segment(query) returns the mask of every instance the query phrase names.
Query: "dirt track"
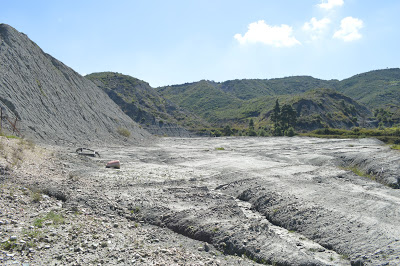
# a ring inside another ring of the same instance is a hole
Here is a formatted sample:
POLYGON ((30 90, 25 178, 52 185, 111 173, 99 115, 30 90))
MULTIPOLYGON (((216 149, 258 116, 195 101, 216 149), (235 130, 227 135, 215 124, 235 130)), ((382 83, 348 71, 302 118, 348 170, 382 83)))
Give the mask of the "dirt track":
POLYGON ((400 154, 375 140, 331 140, 295 137, 291 138, 209 138, 187 139, 165 138, 156 143, 152 147, 98 148, 102 158, 83 158, 73 154, 73 149, 61 153, 74 180, 63 186, 69 197, 67 204, 79 202, 102 212, 118 213, 131 219, 167 228, 187 237, 209 243, 217 249, 228 254, 244 255, 257 262, 281 265, 341 265, 384 264, 397 265, 400 261, 400 191, 338 167, 348 165, 374 171, 383 168, 381 176, 375 176, 379 181, 381 177, 393 180, 398 179, 400 154), (121 170, 104 168, 105 162, 112 159, 119 159, 122 163, 121 170), (355 165, 357 158, 365 158, 359 166, 355 165))

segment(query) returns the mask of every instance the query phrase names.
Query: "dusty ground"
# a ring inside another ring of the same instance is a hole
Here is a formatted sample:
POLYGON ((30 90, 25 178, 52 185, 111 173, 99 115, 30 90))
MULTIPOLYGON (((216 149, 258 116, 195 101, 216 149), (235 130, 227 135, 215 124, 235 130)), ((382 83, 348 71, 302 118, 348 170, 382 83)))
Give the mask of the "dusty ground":
MULTIPOLYGON (((55 147, 28 149, 27 154, 36 154, 36 162, 27 163, 27 159, 9 170, 3 169, 2 182, 0 226, 3 251, 0 255, 0 262, 9 263, 16 261, 39 265, 43 263, 65 265, 107 264, 224 265, 249 265, 257 263, 280 265, 398 265, 400 261, 400 190, 391 188, 398 184, 400 153, 374 140, 332 140, 296 137, 292 138, 209 138, 187 139, 165 138, 147 147, 94 147, 102 158, 81 157, 74 152, 77 147, 55 147), (121 169, 105 169, 105 162, 118 158, 122 163, 121 169), (347 168, 369 173, 368 177, 360 177, 347 168), (65 219, 61 222, 49 215, 51 210, 65 219), (45 195, 35 203, 35 189, 45 195), (37 219, 43 219, 43 228, 37 227, 37 219), (51 159, 40 161, 42 157, 51 159)), ((0 163, 3 167, 13 162, 10 157, 0 163)))

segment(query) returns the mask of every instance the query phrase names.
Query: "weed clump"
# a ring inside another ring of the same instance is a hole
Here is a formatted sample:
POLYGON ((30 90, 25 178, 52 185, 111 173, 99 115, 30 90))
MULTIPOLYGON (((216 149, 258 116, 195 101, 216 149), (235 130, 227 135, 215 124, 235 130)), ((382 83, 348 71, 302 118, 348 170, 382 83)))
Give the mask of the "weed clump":
POLYGON ((128 129, 120 127, 117 129, 117 133, 127 138, 130 137, 131 133, 128 129))
POLYGON ((65 219, 63 216, 52 211, 50 211, 47 215, 41 218, 36 219, 33 224, 35 227, 42 228, 45 223, 46 225, 46 221, 51 221, 51 224, 56 225, 64 224, 65 223, 65 219))

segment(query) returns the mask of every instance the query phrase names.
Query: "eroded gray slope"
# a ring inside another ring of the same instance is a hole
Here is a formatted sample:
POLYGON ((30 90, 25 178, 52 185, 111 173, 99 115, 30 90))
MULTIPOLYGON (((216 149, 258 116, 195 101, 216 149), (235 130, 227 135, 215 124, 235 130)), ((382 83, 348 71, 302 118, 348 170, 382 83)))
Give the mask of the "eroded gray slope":
POLYGON ((150 134, 142 129, 119 109, 117 105, 103 92, 94 84, 51 56, 45 53, 24 34, 5 24, 0 24, 0 99, 3 103, 7 100, 7 105, 21 120, 20 127, 25 135, 38 141, 62 143, 86 143, 95 141, 108 142, 115 142, 124 138, 117 133, 118 128, 127 128, 131 133, 129 140, 138 142, 149 138, 150 134))
MULTIPOLYGON (((378 165, 384 168, 386 177, 398 178, 400 153, 373 139, 333 140, 295 137, 291 138, 203 138, 183 139, 165 138, 152 147, 104 148, 99 150, 103 157, 82 159, 71 151, 63 154, 64 164, 76 179, 60 187, 68 194, 66 204, 82 203, 101 213, 117 213, 130 219, 168 228, 187 237, 206 242, 225 253, 247 256, 258 262, 279 265, 396 265, 400 260, 400 189, 394 189, 367 178, 358 176, 348 170, 338 167, 338 163, 347 162, 342 158, 357 158, 375 157, 371 169, 378 165), (104 162, 117 156, 124 165, 120 170, 100 169, 104 162)), ((356 166, 358 161, 351 161, 351 165, 356 166)), ((360 168, 369 165, 366 160, 360 168)), ((59 183, 52 186, 60 188, 59 183)))

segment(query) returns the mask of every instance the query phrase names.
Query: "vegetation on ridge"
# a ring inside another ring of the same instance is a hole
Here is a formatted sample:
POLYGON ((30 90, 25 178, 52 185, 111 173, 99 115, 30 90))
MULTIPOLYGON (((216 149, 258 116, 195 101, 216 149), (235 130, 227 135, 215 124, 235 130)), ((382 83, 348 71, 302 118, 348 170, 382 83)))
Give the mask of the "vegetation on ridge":
POLYGON ((203 134, 220 135, 283 135, 286 130, 291 127, 297 132, 305 132, 323 128, 338 128, 343 129, 360 128, 381 128, 390 127, 400 122, 399 98, 395 95, 400 94, 400 69, 390 69, 363 73, 342 81, 334 80, 321 80, 306 76, 302 76, 273 79, 255 79, 233 80, 222 82, 216 82, 204 80, 197 82, 161 87, 154 89, 144 82, 122 74, 108 72, 91 74, 87 76, 111 96, 110 97, 128 114, 136 121, 142 124, 155 123, 159 121, 170 123, 175 123, 203 134), (281 130, 282 125, 274 121, 273 110, 277 101, 284 106, 290 107, 296 112, 295 123, 281 130))

